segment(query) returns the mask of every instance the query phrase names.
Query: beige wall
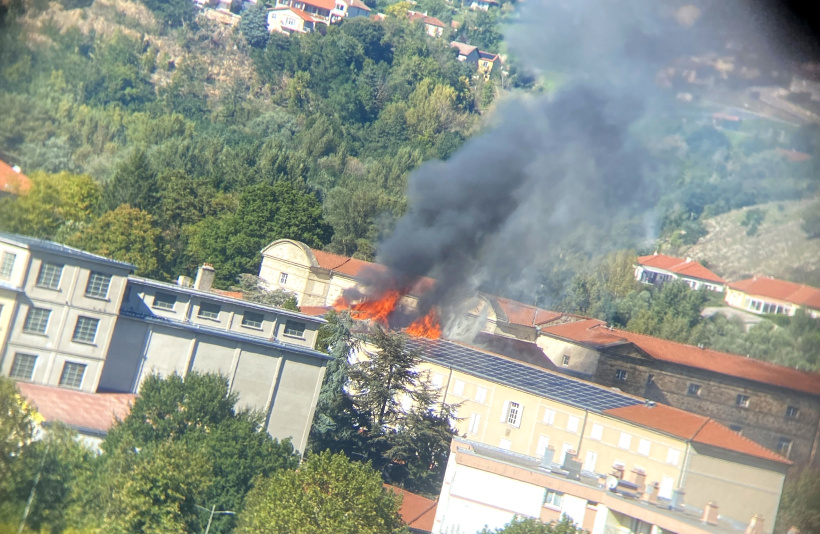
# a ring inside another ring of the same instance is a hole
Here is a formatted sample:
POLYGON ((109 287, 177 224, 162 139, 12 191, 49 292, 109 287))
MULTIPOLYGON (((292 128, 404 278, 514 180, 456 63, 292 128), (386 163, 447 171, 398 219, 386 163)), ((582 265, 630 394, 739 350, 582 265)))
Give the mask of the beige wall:
POLYGON ((15 309, 16 301, 16 292, 3 289, 0 289, 0 355, 5 346, 9 332, 12 318, 15 309))
POLYGON ((545 335, 539 335, 536 341, 537 346, 542 349, 549 359, 557 366, 569 369, 578 372, 590 375, 594 375, 598 365, 599 353, 594 350, 545 335), (569 365, 564 365, 563 361, 565 354, 570 357, 569 365))

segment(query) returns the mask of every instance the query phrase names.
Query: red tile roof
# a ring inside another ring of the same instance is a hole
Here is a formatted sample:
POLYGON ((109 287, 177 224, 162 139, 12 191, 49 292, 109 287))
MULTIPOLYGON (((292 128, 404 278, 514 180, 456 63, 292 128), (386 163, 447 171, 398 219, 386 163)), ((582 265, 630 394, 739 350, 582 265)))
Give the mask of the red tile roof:
POLYGON ((346 3, 351 7, 355 7, 369 12, 371 10, 365 3, 360 0, 345 0, 346 3))
POLYGON ((758 277, 734 282, 729 284, 729 288, 744 292, 749 295, 779 300, 814 309, 820 310, 820 289, 805 285, 776 279, 769 277, 758 277))
POLYGON ((0 193, 26 194, 31 187, 31 181, 27 176, 0 159, 0 193))
POLYGON ((478 47, 464 43, 456 41, 451 41, 450 46, 458 49, 459 55, 467 56, 478 49, 476 48, 478 47))
POLYGON ((516 324, 526 326, 533 326, 548 323, 562 316, 562 313, 543 309, 506 298, 489 295, 486 295, 488 299, 494 300, 499 306, 506 317, 507 321, 512 324, 516 324))
POLYGON ((48 423, 58 421, 76 429, 105 433, 111 428, 117 419, 123 420, 128 414, 136 398, 135 394, 113 393, 89 393, 48 386, 18 382, 17 387, 23 397, 33 404, 48 423))
POLYGON ((656 404, 651 407, 639 404, 630 406, 605 410, 606 414, 694 442, 708 445, 752 456, 786 464, 793 464, 789 460, 742 436, 710 418, 694 414, 662 404, 656 404))
POLYGON ((326 306, 300 306, 300 312, 306 315, 314 316, 319 317, 323 316, 329 311, 330 307, 326 306))
MULTIPOLYGON (((272 9, 271 11, 289 10, 304 21, 309 22, 315 22, 315 19, 309 14, 303 10, 292 7, 282 6, 277 8, 272 9)), ((305 3, 310 3, 309 1, 305 3)))
POLYGON ((297 0, 301 3, 312 6, 322 9, 331 10, 335 9, 335 0, 297 0))
MULTIPOLYGON (((318 264, 322 268, 326 269, 354 278, 360 277, 368 270, 381 273, 386 273, 387 269, 385 266, 375 263, 339 255, 315 249, 311 249, 318 264)), ((418 296, 423 294, 430 290, 436 284, 434 279, 427 277, 420 277, 414 283, 409 291, 410 294, 418 296)))
POLYGON ((411 528, 430 532, 432 531, 437 505, 437 501, 426 498, 409 492, 403 489, 388 484, 384 484, 388 491, 392 491, 398 495, 402 496, 402 502, 399 513, 406 524, 411 528))
POLYGON ((242 300, 244 297, 243 293, 239 291, 235 291, 223 290, 212 288, 211 292, 227 297, 238 299, 242 300))
POLYGON ((421 21, 426 24, 443 28, 445 27, 445 24, 437 18, 425 15, 425 14, 412 11, 408 11, 408 15, 411 21, 415 22, 417 21, 421 21))
POLYGON ((638 264, 665 270, 688 277, 724 284, 726 281, 697 262, 692 260, 678 258, 656 253, 652 255, 638 257, 637 262, 638 264))
POLYGON ((820 373, 807 372, 733 354, 693 346, 617 329, 610 329, 601 321, 592 319, 542 328, 541 333, 577 342, 600 347, 630 343, 654 359, 705 370, 724 375, 733 376, 761 383, 773 385, 814 395, 820 395, 820 373))
POLYGON ((496 54, 491 53, 483 51, 479 51, 479 55, 481 59, 487 60, 489 61, 493 61, 497 60, 499 56, 496 54))

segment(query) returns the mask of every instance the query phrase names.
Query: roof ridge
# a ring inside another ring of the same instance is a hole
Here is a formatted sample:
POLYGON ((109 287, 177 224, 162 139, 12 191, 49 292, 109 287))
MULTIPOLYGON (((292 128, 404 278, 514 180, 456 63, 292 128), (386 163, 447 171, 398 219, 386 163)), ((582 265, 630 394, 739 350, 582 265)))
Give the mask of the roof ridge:
MULTIPOLYGON (((742 441, 755 448, 777 457, 786 462, 793 464, 792 461, 778 453, 739 433, 732 430, 725 425, 715 420, 710 417, 702 427, 698 429, 698 430, 692 439, 694 441, 703 430, 708 423, 713 423, 733 434, 735 439, 742 441)), ((724 448, 704 442, 700 442, 709 445, 724 448)))

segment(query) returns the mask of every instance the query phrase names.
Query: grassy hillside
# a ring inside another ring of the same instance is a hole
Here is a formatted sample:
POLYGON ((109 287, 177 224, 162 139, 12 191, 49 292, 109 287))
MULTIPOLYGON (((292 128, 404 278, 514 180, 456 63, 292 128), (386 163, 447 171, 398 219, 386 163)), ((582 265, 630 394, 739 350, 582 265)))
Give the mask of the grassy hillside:
POLYGON ((767 275, 820 286, 820 238, 808 239, 801 227, 803 213, 820 210, 820 198, 808 200, 773 202, 731 211, 704 221, 708 234, 691 247, 681 249, 681 255, 687 255, 705 263, 712 269, 730 281, 754 275, 767 275), (747 214, 752 210, 760 210, 764 217, 756 232, 750 235, 749 224, 744 226, 743 221, 754 218, 747 214))

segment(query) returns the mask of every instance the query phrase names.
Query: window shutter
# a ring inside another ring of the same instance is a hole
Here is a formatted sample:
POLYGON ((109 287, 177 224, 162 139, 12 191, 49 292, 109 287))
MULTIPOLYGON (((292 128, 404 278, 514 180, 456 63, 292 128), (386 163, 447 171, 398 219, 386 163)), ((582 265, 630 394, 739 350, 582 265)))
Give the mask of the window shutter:
POLYGON ((503 405, 502 411, 500 419, 500 422, 505 423, 507 422, 507 419, 509 411, 509 407, 510 401, 505 401, 503 405))
POLYGON ((524 406, 523 404, 519 404, 518 412, 517 417, 514 424, 515 427, 518 428, 520 427, 523 415, 524 406))

